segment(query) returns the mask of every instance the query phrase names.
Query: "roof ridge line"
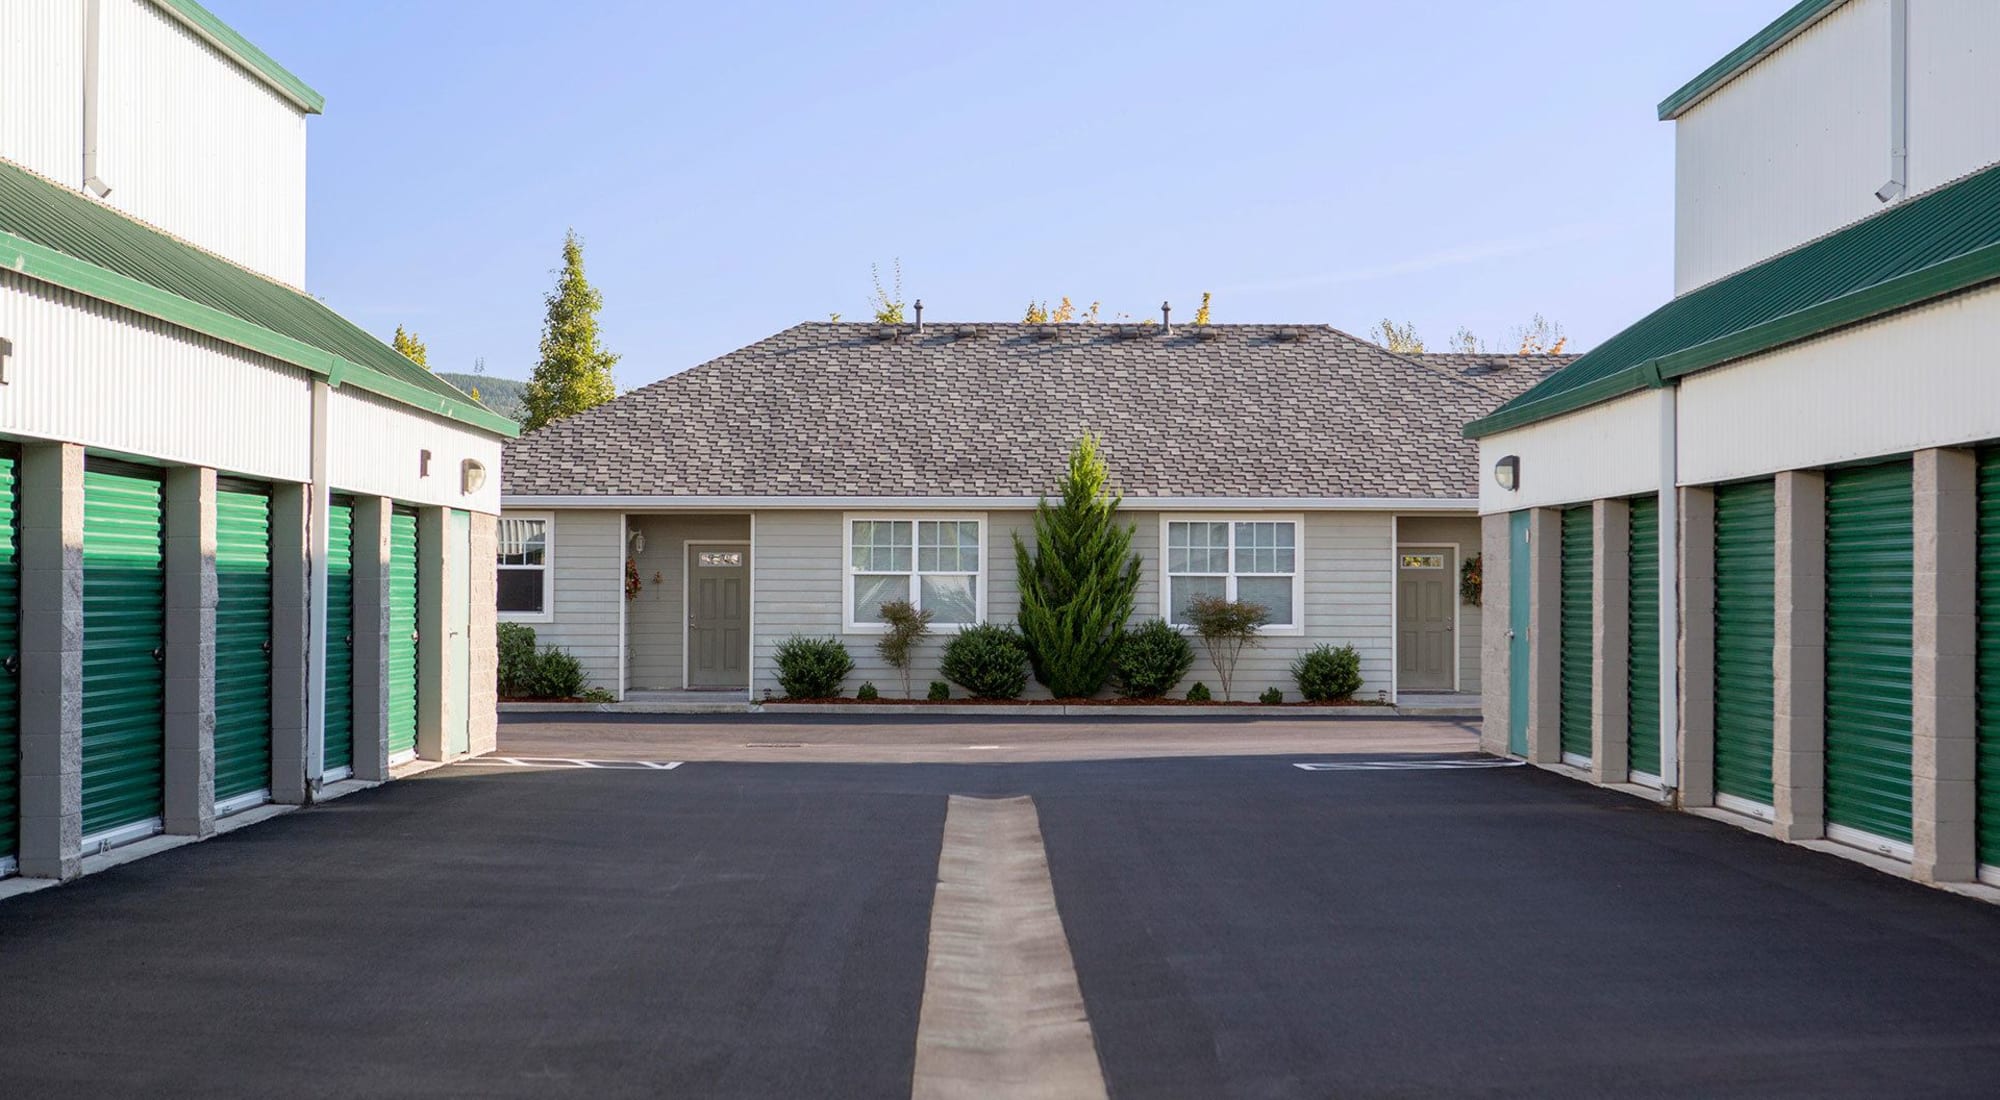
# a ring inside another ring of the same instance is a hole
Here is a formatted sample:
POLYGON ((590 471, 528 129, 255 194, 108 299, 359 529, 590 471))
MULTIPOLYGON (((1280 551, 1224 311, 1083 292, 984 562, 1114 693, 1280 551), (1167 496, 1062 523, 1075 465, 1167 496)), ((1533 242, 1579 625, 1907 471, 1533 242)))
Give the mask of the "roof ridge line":
POLYGON ((1329 330, 1351 342, 1364 346, 1428 372, 1446 380, 1467 385, 1481 393, 1505 401, 1509 398, 1505 392, 1491 388, 1476 381, 1432 364, 1423 362, 1411 355, 1395 351, 1330 325, 1329 330))

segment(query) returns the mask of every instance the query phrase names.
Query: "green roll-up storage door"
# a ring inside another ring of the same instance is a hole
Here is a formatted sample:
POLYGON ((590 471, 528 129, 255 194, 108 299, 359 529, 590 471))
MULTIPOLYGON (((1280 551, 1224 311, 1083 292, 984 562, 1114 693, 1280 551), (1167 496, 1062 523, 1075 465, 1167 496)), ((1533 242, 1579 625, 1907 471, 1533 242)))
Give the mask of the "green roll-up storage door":
POLYGON ((1659 518, 1657 497, 1632 498, 1629 507, 1628 598, 1628 692, 1629 758, 1630 770, 1657 777, 1660 773, 1659 565, 1659 518))
POLYGON ((1566 756, 1589 757, 1592 750, 1592 620, 1593 612, 1592 507, 1587 505, 1564 509, 1561 518, 1560 579, 1560 703, 1559 724, 1561 751, 1566 756))
POLYGON ((1852 828, 1875 837, 1908 842, 1911 837, 1913 541, 1912 468, 1908 461, 1831 472, 1826 479, 1825 809, 1828 825, 1852 828))
POLYGON ((333 497, 329 506, 327 589, 324 734, 322 768, 324 773, 352 768, 353 690, 352 682, 353 588, 352 523, 353 505, 350 498, 333 497))
POLYGON ((214 693, 215 719, 215 797, 218 803, 271 788, 271 666, 272 598, 270 541, 271 499, 266 487, 219 480, 216 501, 216 655, 214 693))
POLYGON ((1716 792, 1769 806, 1772 800, 1771 760, 1773 743, 1775 608, 1775 509, 1774 482, 1764 481, 1719 486, 1715 491, 1715 655, 1714 700, 1715 745, 1714 780, 1716 792))
POLYGON ((82 784, 83 833, 89 836, 161 816, 163 803, 164 709, 164 570, 161 481, 153 477, 93 461, 86 466, 83 552, 84 590, 82 784))
POLYGON ((417 634, 418 591, 418 556, 417 517, 414 511, 397 508, 391 516, 390 593, 388 613, 388 751, 392 757, 413 753, 416 747, 419 672, 417 634))
POLYGON ((1981 452, 1978 465, 1977 578, 1978 632, 1977 639, 1977 798, 1976 819, 1978 859, 1981 864, 2000 865, 2000 447, 1981 452))
POLYGON ((17 482, 18 459, 10 452, 0 451, 0 662, 5 664, 0 670, 0 861, 14 859, 18 849, 19 791, 19 683, 17 678, 19 645, 19 596, 17 482))

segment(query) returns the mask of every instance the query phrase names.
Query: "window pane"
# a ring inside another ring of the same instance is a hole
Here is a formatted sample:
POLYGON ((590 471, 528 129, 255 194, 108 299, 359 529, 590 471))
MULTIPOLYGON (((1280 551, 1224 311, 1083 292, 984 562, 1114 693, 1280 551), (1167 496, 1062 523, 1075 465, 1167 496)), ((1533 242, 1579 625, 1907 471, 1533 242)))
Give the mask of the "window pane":
POLYGON ((905 575, 857 575, 854 579, 854 622, 861 624, 881 622, 879 611, 882 603, 909 598, 909 577, 905 575))
POLYGON ((1189 601, 1196 596, 1222 597, 1226 595, 1226 580, 1219 577, 1176 577, 1171 580, 1170 622, 1186 623, 1186 609, 1189 601))
POLYGON ((1295 570, 1295 525, 1285 522, 1244 522, 1235 524, 1236 546, 1236 571, 1240 573, 1289 573, 1295 570))
POLYGON ((545 520, 536 519, 502 518, 498 525, 498 563, 506 565, 541 565, 545 563, 547 534, 545 520))
POLYGON ((852 537, 852 567, 864 571, 908 571, 912 566, 911 523, 907 521, 854 521, 852 537))
POLYGON ((1222 573, 1228 569, 1228 524, 1204 522, 1170 522, 1168 536, 1169 572, 1222 573))
POLYGON ((1269 611, 1264 625, 1283 626, 1297 625, 1294 619, 1293 596, 1293 581, 1287 577, 1270 578, 1243 578, 1238 581, 1238 599, 1242 602, 1259 604, 1269 611))
POLYGON ((917 524, 918 550, 918 567, 920 571, 977 572, 979 567, 978 523, 971 521, 923 521, 917 524))
POLYGON ((544 587, 545 571, 537 569, 508 569, 497 572, 497 610, 502 612, 539 614, 544 611, 544 587))
POLYGON ((925 576, 920 579, 921 607, 932 611, 934 623, 963 625, 977 622, 977 576, 925 576))

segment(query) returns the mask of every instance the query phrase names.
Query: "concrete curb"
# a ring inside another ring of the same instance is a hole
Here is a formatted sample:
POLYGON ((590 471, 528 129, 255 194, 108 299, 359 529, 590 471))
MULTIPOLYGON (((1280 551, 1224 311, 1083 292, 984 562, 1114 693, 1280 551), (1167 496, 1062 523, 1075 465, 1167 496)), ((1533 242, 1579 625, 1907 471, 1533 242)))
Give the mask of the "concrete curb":
POLYGON ((599 704, 535 703, 501 703, 500 713, 520 714, 767 715, 945 718, 988 717, 1113 720, 1135 717, 1173 717, 1196 721, 1224 718, 1278 718, 1315 721, 1376 720, 1391 717, 1480 718, 1477 709, 1372 705, 1345 707, 1282 706, 1185 706, 943 703, 939 704, 719 703, 636 702, 599 704))

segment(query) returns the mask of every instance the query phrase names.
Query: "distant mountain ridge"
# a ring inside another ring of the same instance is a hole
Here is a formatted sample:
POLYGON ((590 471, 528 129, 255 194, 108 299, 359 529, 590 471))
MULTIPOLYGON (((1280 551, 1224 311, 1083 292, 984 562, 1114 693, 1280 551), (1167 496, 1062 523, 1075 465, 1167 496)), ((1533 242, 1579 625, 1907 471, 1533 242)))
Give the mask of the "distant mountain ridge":
POLYGON ((525 417, 522 401, 526 383, 519 380, 467 373, 437 371, 435 375, 470 395, 476 391, 477 399, 491 411, 519 422, 525 417))

